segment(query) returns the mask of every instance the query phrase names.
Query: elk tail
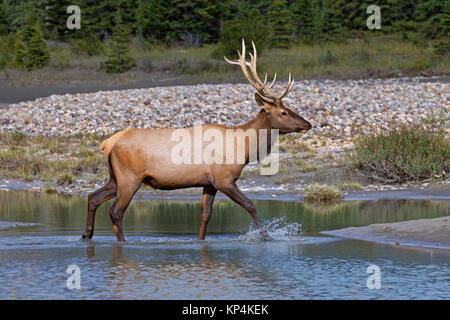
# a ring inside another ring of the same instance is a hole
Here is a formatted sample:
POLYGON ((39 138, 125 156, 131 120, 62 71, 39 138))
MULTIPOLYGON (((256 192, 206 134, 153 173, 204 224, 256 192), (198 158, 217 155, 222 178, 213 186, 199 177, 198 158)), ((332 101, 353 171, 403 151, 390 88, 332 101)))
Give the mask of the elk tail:
POLYGON ((111 159, 111 152, 114 146, 118 140, 122 136, 125 131, 122 131, 115 134, 109 138, 103 141, 100 145, 100 151, 103 151, 106 160, 108 165, 109 172, 111 176, 111 178, 115 178, 114 173, 112 166, 111 159))
POLYGON ((122 131, 115 134, 109 138, 103 141, 100 145, 100 150, 102 150, 107 161, 108 159, 110 154, 112 150, 112 149, 116 143, 120 138, 126 131, 122 131))

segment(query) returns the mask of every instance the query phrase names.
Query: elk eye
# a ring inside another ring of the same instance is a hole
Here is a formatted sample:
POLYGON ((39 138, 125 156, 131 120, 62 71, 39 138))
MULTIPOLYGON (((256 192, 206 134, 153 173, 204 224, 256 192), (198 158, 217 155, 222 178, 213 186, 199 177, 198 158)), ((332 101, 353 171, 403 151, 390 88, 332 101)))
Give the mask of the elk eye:
POLYGON ((283 111, 282 110, 281 115, 286 116, 287 116, 287 112, 285 111, 283 111))

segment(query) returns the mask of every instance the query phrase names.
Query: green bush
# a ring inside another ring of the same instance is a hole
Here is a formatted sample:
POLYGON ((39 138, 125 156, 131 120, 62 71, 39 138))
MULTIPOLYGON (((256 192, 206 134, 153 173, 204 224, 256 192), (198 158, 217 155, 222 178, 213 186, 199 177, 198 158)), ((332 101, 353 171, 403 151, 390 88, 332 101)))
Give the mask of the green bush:
POLYGON ((425 70, 429 68, 431 64, 429 60, 423 56, 419 56, 413 61, 412 68, 413 70, 418 71, 425 70))
POLYGON ((442 121, 432 119, 413 125, 399 125, 390 130, 384 130, 380 133, 359 136, 355 142, 354 162, 357 168, 364 174, 374 180, 391 183, 400 183, 410 181, 418 181, 428 179, 440 179, 445 178, 449 171, 450 147, 450 143, 442 121))

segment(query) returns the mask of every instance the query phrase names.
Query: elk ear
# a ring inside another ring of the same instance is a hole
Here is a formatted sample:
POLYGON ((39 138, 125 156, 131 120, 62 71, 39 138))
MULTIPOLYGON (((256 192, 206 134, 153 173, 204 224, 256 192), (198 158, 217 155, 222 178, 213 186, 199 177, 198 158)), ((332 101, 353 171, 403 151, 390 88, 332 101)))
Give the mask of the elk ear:
POLYGON ((257 104, 262 108, 267 111, 270 109, 270 102, 266 101, 260 94, 256 93, 255 94, 255 99, 257 104))

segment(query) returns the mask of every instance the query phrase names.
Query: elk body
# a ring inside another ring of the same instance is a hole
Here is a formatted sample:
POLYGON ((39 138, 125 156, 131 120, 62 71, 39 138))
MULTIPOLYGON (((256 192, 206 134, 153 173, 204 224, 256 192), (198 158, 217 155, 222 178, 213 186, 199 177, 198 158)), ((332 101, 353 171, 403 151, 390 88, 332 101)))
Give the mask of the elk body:
MULTIPOLYGON (((102 142, 100 148, 104 153, 107 162, 110 175, 110 180, 105 186, 89 195, 88 202, 87 223, 83 238, 92 238, 94 231, 94 223, 96 210, 102 203, 110 199, 116 198, 110 212, 110 216, 115 234, 118 241, 124 241, 122 226, 122 218, 131 200, 142 183, 157 189, 166 190, 195 187, 203 187, 203 193, 201 201, 201 224, 198 239, 202 241, 205 237, 206 228, 211 215, 213 201, 218 190, 246 209, 259 229, 263 239, 268 238, 261 223, 254 205, 236 186, 236 182, 250 158, 247 138, 245 148, 245 161, 241 163, 226 163, 225 161, 212 163, 187 163, 177 164, 173 162, 172 152, 177 143, 172 138, 174 131, 179 129, 167 128, 163 129, 130 129, 119 132, 102 142)), ((239 65, 248 81, 257 91, 255 99, 261 110, 257 116, 250 122, 240 126, 232 127, 216 124, 208 124, 200 127, 204 131, 211 129, 224 135, 229 130, 244 132, 250 129, 258 131, 276 129, 282 134, 296 132, 307 132, 311 127, 310 123, 283 105, 282 100, 293 87, 294 81, 290 79, 287 87, 281 96, 277 96, 270 91, 275 83, 276 74, 271 84, 267 85, 267 74, 264 81, 260 80, 256 71, 257 52, 254 43, 250 62, 246 61, 245 43, 243 39, 242 46, 242 54, 238 51, 239 59, 234 62, 224 58, 228 63, 239 65)), ((221 146, 217 148, 219 158, 225 155, 227 151, 221 146)), ((195 139, 195 131, 198 127, 184 128, 195 139)), ((268 139, 268 151, 270 152, 272 139, 268 139)), ((236 144, 233 149, 238 148, 236 144)))

